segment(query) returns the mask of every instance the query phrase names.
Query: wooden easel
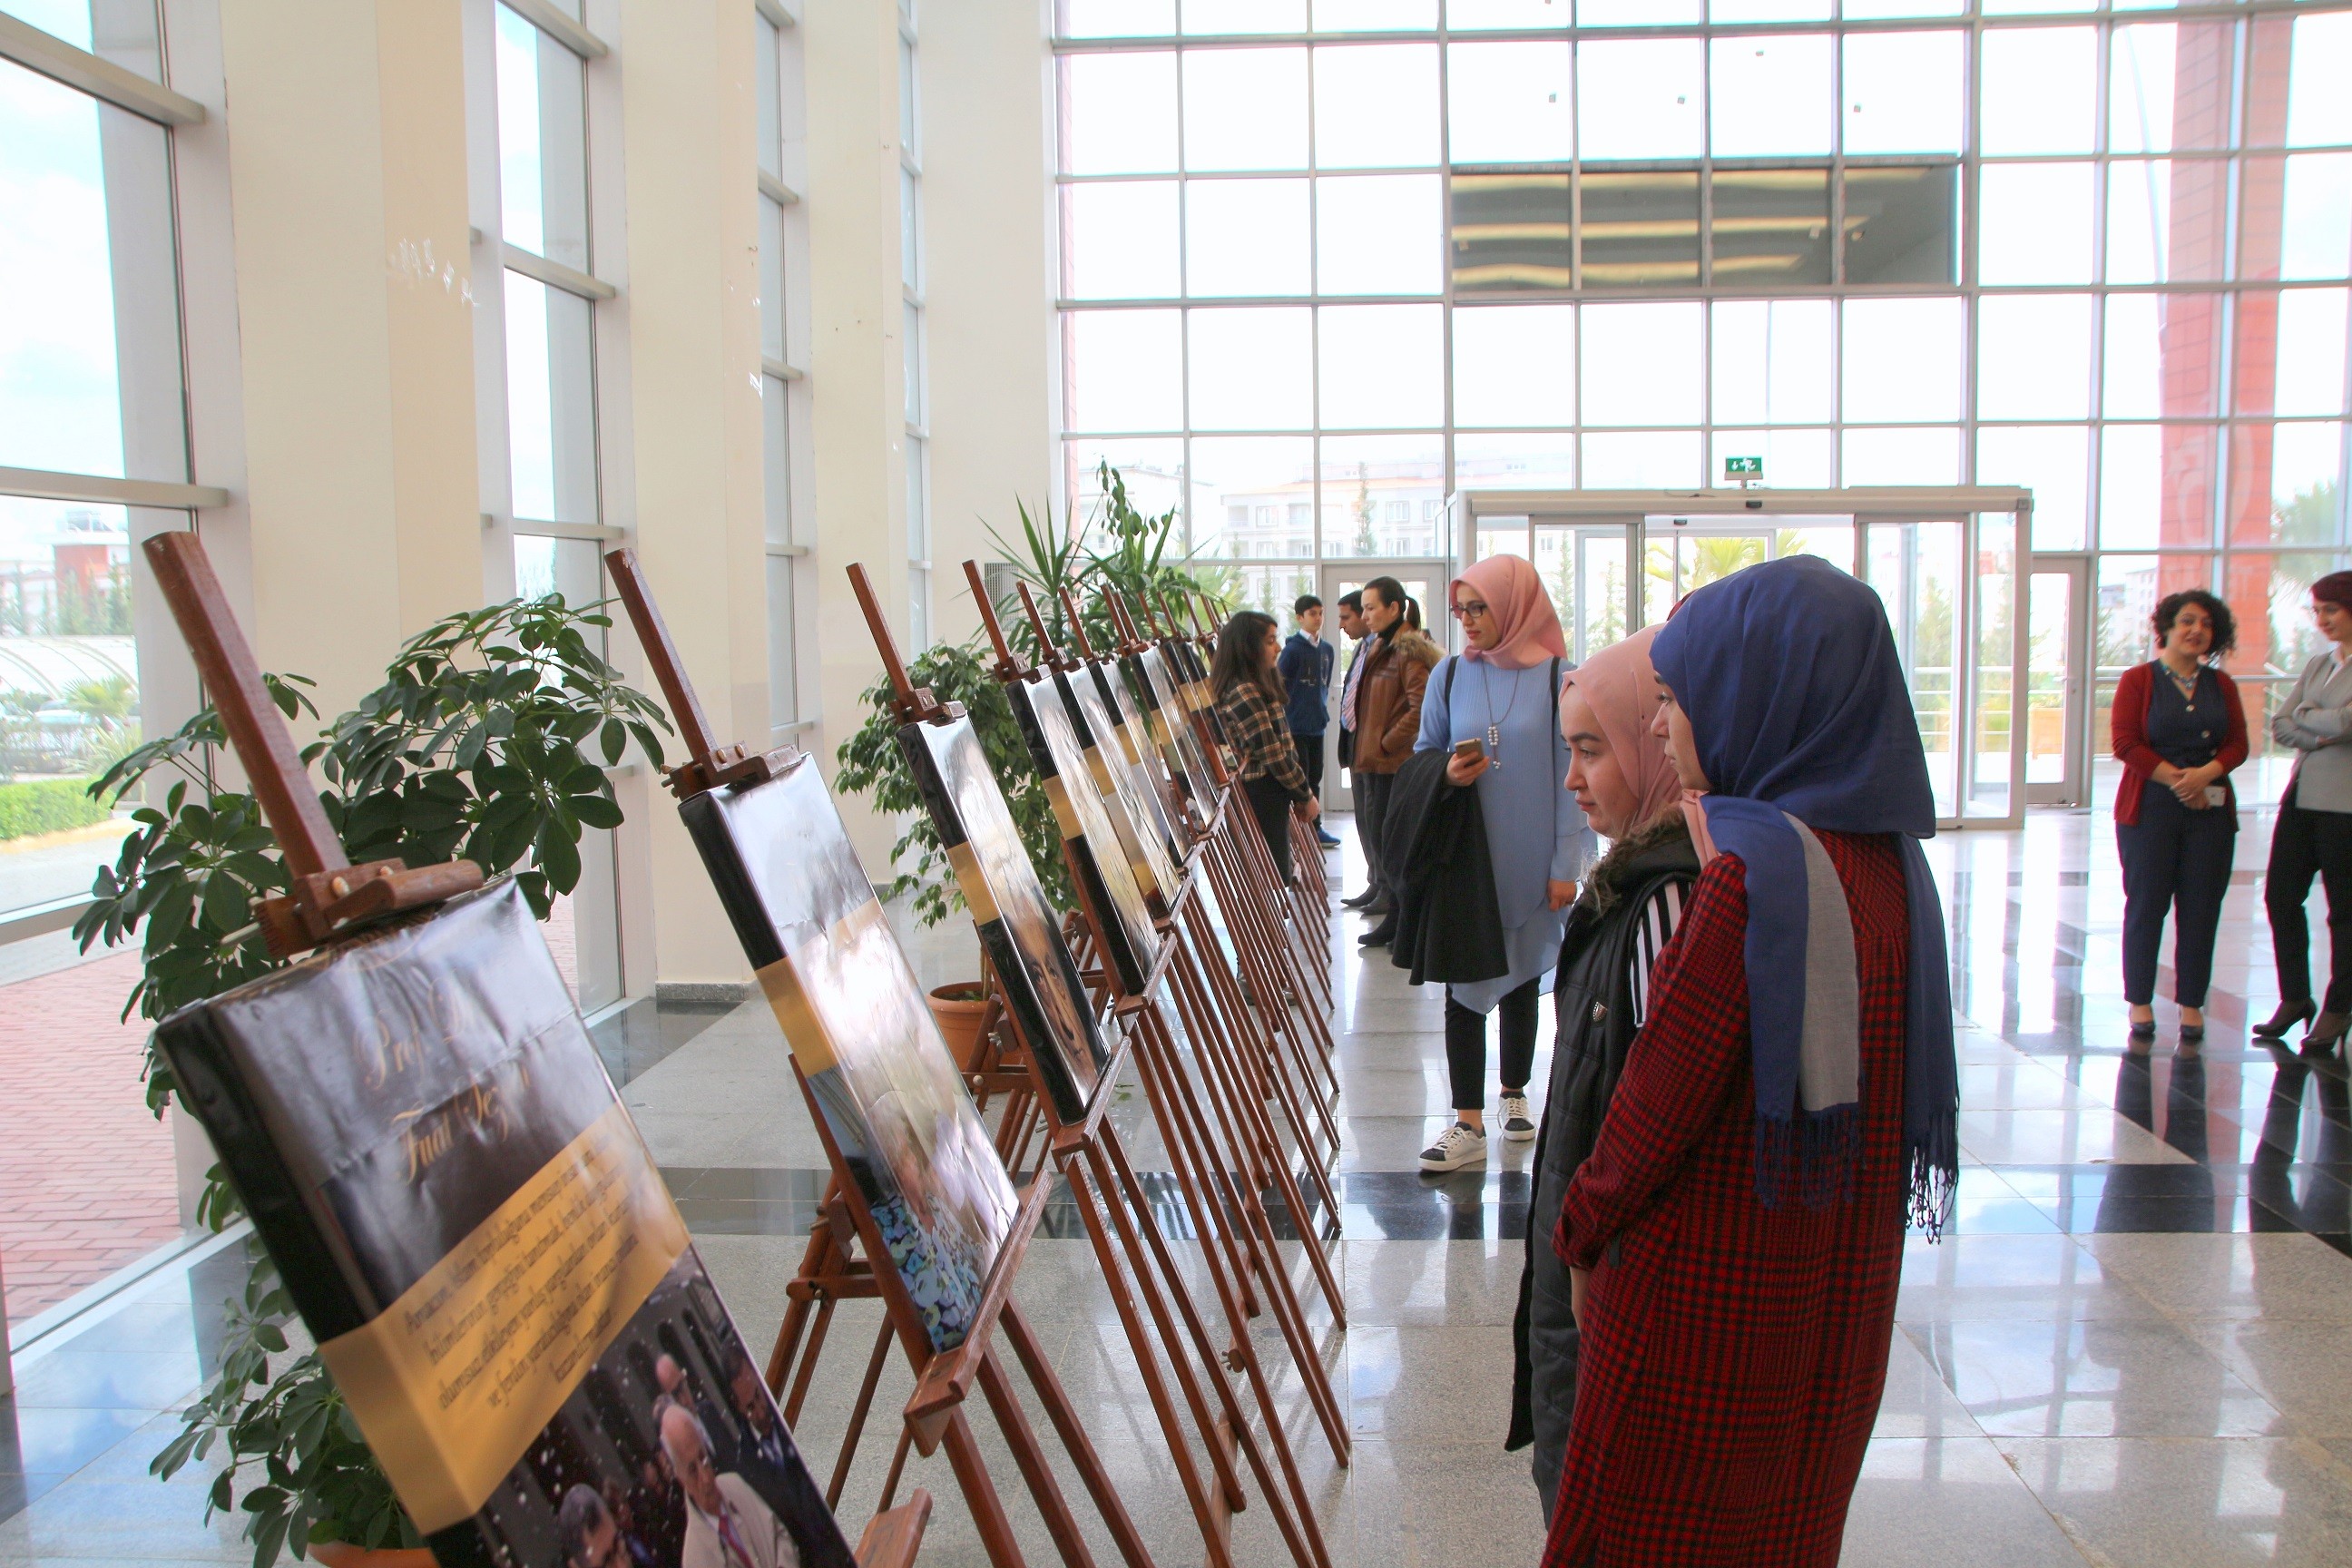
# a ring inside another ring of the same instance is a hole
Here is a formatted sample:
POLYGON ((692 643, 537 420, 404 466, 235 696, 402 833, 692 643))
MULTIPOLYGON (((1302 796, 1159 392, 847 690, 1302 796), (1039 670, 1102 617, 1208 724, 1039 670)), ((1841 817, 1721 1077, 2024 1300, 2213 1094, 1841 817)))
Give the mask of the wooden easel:
MULTIPOLYGON (((1292 1133, 1306 1157, 1309 1174, 1327 1205, 1326 1225, 1337 1236, 1337 1199, 1328 1179, 1328 1167, 1341 1147, 1339 1131, 1328 1102, 1318 1086, 1314 1070, 1303 1058, 1285 1056, 1272 1033, 1247 1005, 1237 978, 1213 931, 1206 910, 1188 876, 1184 900, 1160 911, 1177 922, 1189 937, 1188 954, 1195 971, 1188 977, 1180 971, 1175 993, 1188 1033, 1203 1027, 1220 1040, 1229 1031, 1241 1059, 1254 1068, 1254 1078, 1278 1098, 1292 1133), (1197 1005, 1198 1018, 1183 1005, 1190 994, 1198 1000, 1202 991, 1216 1005, 1197 1005), (1316 1126, 1307 1124, 1311 1111, 1316 1126)), ((1079 658, 1122 730, 1129 710, 1123 681, 1116 667, 1097 659, 1066 588, 1061 596, 1079 658)), ((1154 759, 1137 747, 1127 758, 1152 773, 1154 796, 1174 800, 1173 786, 1154 759)), ((1188 872, 1197 866, 1202 849, 1197 839, 1183 851, 1188 872)), ((1316 1227, 1302 1215, 1295 1216, 1303 1238, 1316 1227)), ((1039 617, 1024 584, 1022 596, 1034 626, 1039 617)), ((1050 646, 1042 627, 1038 629, 1041 645, 1050 646)), ((1117 743, 1130 745, 1124 731, 1117 743)))
MULTIPOLYGON (((1239 1179, 1247 1202, 1264 1210, 1258 1194, 1274 1185, 1290 1213, 1338 1327, 1345 1327, 1344 1292, 1265 1106, 1270 1097, 1280 1102, 1336 1234, 1337 1199, 1301 1106, 1271 1051, 1254 1056, 1235 1047, 1240 1037, 1228 1030, 1228 1017, 1210 1003, 1192 942, 1181 939, 1192 928, 1178 924, 1186 915, 1197 913, 1196 883, 1189 874, 1160 920, 1175 950, 1172 963, 1162 962, 1187 1036, 1193 1045, 1223 1120, 1239 1141, 1217 1172, 1224 1180, 1239 1179)), ((1033 630, 1048 666, 1066 676, 1081 667, 1062 656, 1025 583, 1018 589, 1033 630)), ((1000 651, 1000 674, 1013 668, 992 607, 982 605, 983 624, 1000 651)), ((1164 1035, 1167 1026, 1150 988, 1139 994, 1164 1035)), ((1286 1278, 1268 1287, 1281 1296, 1292 1295, 1286 1278)), ((1245 1005, 1238 1005, 1230 1017, 1254 1021, 1245 1005)), ((1102 941, 1100 920, 1092 920, 1096 944, 1102 941)), ((978 584, 977 563, 966 563, 967 573, 978 584)), ((1118 809, 1118 802, 1106 799, 1106 812, 1118 809)), ((1332 1152, 1337 1153, 1337 1130, 1331 1128, 1332 1152)))
MULTIPOLYGON (((352 939, 391 918, 422 910, 484 885, 480 866, 467 859, 414 869, 396 858, 353 867, 330 823, 196 532, 177 531, 153 535, 142 547, 195 665, 206 696, 216 712, 290 872, 291 894, 256 901, 254 912, 271 952, 282 958, 352 939)), ((912 1568, 932 1509, 929 1493, 917 1489, 904 1504, 877 1512, 869 1521, 856 1551, 860 1568, 912 1568)))
MULTIPOLYGON (((1234 1449, 1245 1459, 1299 1568, 1328 1568, 1328 1552, 1246 1321, 1255 1310, 1248 1281, 1263 1255, 1280 1279, 1278 1253, 1241 1247, 1226 1213, 1212 1209, 1198 1152, 1211 1144, 1208 1121, 1188 1083, 1159 1071, 1166 1033, 1148 998, 1180 952, 1171 942, 1149 957, 1142 997, 1125 993, 1102 933, 1113 914, 1099 906, 1066 839, 1065 857, 1082 898, 1077 921, 1098 957, 1114 1053, 1084 1117, 1066 1122, 1050 1095, 1032 1093, 1026 1109, 1047 1128, 1047 1152, 1070 1185, 1213 1563, 1229 1565, 1228 1519, 1246 1503, 1233 1461, 1234 1449), (1178 1170, 1179 1184, 1200 1225, 1207 1265, 1232 1332, 1226 1346, 1215 1344, 1160 1227, 1151 1199, 1106 1114, 1117 1072, 1132 1055, 1178 1170), (1214 1496, 1202 1485, 1159 1363, 1164 1352, 1217 1473, 1214 1496), (1228 1367, 1247 1373, 1267 1434, 1262 1446, 1226 1374, 1228 1367), (1147 1329, 1127 1285, 1129 1273, 1152 1322, 1147 1329), (1278 1481, 1264 1450, 1270 1446, 1281 1472, 1278 1481)), ((908 723, 948 722, 961 713, 913 687, 862 566, 848 571, 890 682, 898 716, 908 723)), ((973 562, 965 565, 995 647, 998 679, 1010 682, 1042 678, 1009 647, 973 562)), ((1340 1415, 1292 1300, 1304 1376, 1324 1383, 1318 1415, 1332 1422, 1340 1415)), ((1022 1055, 1029 1060, 1055 1048, 1049 1041, 1021 1039, 1022 1055)), ((1084 775, 1066 780, 1067 788, 1095 789, 1084 775)), ((1004 1026, 1019 1037, 1020 1023, 1008 1008, 1004 1026)), ((999 1143, 1016 1137, 1009 1113, 999 1143)), ((1338 1422, 1335 1439, 1346 1442, 1345 1421, 1338 1422)))
MULTIPOLYGON (((986 1278, 968 1335, 955 1349, 937 1352, 898 1270, 885 1262, 887 1249, 797 1060, 793 1072, 835 1174, 803 1266, 793 1308, 822 1296, 826 1315, 838 1300, 874 1297, 885 1306, 886 1329, 869 1363, 827 1497, 836 1500, 877 1384, 888 1337, 896 1336, 917 1379, 882 1500, 889 1507, 909 1444, 927 1457, 943 1445, 993 1568, 1024 1568, 1024 1557, 962 1408, 975 1383, 993 1413, 1066 1568, 1093 1568, 1094 1560, 993 1345, 995 1331, 1003 1329, 1130 1568, 1150 1568, 1150 1558, 1026 1320, 1011 1298, 1012 1286, 1047 1197, 1050 1184, 1034 1179, 1021 1193, 1018 1210, 986 1278)), ((667 784, 682 801, 715 787, 755 784, 809 763, 792 746, 763 753, 718 746, 633 551, 620 548, 604 559, 677 727, 688 760, 664 772, 667 784)), ((780 1387, 784 1334, 769 1367, 771 1392, 780 1387)), ((787 1410, 787 1422, 797 1415, 807 1385, 805 1367, 787 1410)))
MULTIPOLYGON (((1203 810, 1212 852, 1209 860, 1213 892, 1251 988, 1270 1025, 1288 1035, 1300 1057, 1318 1064, 1328 1090, 1336 1095, 1339 1086, 1331 1058, 1335 1046, 1327 1017, 1332 1000, 1323 948, 1310 958, 1286 927, 1276 891, 1281 881, 1251 812, 1203 810)), ((1231 780, 1192 647, 1181 637, 1152 625, 1150 630, 1178 687, 1179 712, 1166 721, 1190 724, 1221 796, 1232 795, 1231 780)), ((1133 640, 1136 622, 1114 595, 1105 599, 1133 640)), ((1139 601, 1136 612, 1149 620, 1150 607, 1139 601)))

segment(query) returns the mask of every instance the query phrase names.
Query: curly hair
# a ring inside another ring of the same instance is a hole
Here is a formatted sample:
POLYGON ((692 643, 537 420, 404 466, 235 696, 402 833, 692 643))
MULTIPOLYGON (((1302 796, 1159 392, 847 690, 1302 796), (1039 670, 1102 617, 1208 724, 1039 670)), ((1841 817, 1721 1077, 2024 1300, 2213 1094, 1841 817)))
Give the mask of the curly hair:
POLYGON ((2234 647, 2236 629, 2234 616, 2228 604, 2206 589, 2193 589, 2172 593, 2160 601, 2150 620, 2158 646, 2162 648, 2177 618, 2184 608, 2193 605, 2205 611, 2213 626, 2213 640, 2205 657, 2208 660, 2221 658, 2234 647))

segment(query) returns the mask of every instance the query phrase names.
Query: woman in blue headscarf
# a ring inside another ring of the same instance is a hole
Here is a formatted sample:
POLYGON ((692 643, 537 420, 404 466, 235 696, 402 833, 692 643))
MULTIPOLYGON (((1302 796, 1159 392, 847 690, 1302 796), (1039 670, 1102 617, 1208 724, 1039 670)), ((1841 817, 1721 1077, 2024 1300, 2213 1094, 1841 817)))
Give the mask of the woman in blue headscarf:
POLYGON ((1591 1152, 1567 1191, 1553 1243, 1571 1269, 1582 1340, 1578 1402, 1545 1557, 1547 1568, 1622 1564, 1832 1565, 1883 1386, 1906 1219, 1937 1232, 1957 1175, 1957 1079, 1941 903, 1918 844, 1935 826, 1924 752, 1885 613, 1874 590, 1823 562, 1800 557, 1758 566, 1694 593, 1655 638, 1651 656, 1664 690, 1657 724, 1682 780, 1702 874, 1650 984, 1651 1005, 1591 1152))

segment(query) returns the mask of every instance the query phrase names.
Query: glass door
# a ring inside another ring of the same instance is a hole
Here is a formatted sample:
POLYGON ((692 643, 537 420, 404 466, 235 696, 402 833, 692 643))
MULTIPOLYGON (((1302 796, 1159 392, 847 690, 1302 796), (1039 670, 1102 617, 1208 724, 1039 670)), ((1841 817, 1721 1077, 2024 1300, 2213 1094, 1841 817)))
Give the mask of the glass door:
POLYGON ((1850 515, 1790 515, 1741 519, 1653 515, 1643 520, 1642 625, 1665 620, 1681 599, 1697 588, 1759 563, 1801 554, 1817 555, 1851 573, 1855 563, 1855 528, 1850 515))
POLYGON ((2089 737, 2086 705, 2088 696, 2090 563, 2088 558, 2040 556, 2032 559, 2027 594, 2028 684, 2026 752, 2026 796, 2031 805, 2082 805, 2087 799, 2089 737))
POLYGON ((1918 720, 1938 821, 1958 820, 1960 763, 1963 669, 1955 656, 1955 632, 1959 623, 1962 526, 1958 521, 1901 522, 1872 521, 1864 530, 1861 573, 1885 602, 1902 668, 1918 720))

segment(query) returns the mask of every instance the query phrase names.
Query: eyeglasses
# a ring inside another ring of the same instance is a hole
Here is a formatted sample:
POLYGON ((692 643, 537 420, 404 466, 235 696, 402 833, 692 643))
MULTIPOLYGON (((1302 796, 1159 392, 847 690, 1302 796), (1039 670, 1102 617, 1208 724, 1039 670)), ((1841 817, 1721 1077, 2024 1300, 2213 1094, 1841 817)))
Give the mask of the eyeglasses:
POLYGON ((1451 613, 1456 619, 1463 620, 1483 616, 1487 614, 1489 607, 1485 602, 1470 601, 1458 603, 1452 606, 1451 613))

